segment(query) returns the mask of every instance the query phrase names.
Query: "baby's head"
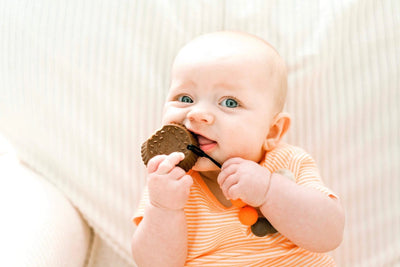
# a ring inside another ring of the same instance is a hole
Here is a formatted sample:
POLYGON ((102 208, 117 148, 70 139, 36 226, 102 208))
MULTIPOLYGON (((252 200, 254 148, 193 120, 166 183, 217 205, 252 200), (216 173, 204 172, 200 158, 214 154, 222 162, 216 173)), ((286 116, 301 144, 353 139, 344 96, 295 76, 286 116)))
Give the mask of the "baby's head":
MULTIPOLYGON (((171 84, 164 112, 163 123, 181 123, 197 135, 200 146, 203 150, 221 162, 231 157, 240 157, 258 162, 266 151, 274 148, 288 128, 290 119, 282 110, 285 102, 287 86, 287 77, 285 64, 274 48, 265 41, 255 36, 249 34, 236 32, 217 32, 200 36, 187 44, 180 50, 174 61, 171 74, 171 84)), ((195 167, 202 164, 198 162, 195 167)))
MULTIPOLYGON (((287 75, 285 63, 276 50, 266 41, 254 35, 240 32, 217 32, 199 36, 187 44, 180 50, 175 59, 172 70, 172 83, 175 75, 182 67, 186 68, 188 64, 197 64, 201 63, 216 64, 227 63, 236 65, 238 71, 253 70, 254 75, 251 77, 263 90, 268 91, 268 98, 272 101, 277 112, 282 110, 285 102, 287 87, 287 75)), ((236 77, 230 77, 232 81, 236 77)))

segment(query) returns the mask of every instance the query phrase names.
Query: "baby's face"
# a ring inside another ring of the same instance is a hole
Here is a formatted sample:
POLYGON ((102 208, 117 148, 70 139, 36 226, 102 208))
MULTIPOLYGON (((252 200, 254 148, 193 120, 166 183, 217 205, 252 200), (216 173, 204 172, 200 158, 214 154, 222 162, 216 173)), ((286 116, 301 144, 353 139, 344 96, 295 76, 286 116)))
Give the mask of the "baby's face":
MULTIPOLYGON (((203 42, 186 47, 178 54, 172 70, 171 85, 164 111, 163 124, 178 123, 185 125, 189 130, 196 134, 201 149, 221 163, 232 157, 239 157, 257 162, 261 161, 264 151, 264 145, 273 119, 277 112, 274 107, 274 98, 271 93, 275 85, 271 81, 271 71, 268 59, 256 51, 254 45, 243 43, 235 44, 222 42, 213 43, 203 42)), ((199 158, 193 170, 202 171, 209 171, 218 169, 207 158, 199 158)))

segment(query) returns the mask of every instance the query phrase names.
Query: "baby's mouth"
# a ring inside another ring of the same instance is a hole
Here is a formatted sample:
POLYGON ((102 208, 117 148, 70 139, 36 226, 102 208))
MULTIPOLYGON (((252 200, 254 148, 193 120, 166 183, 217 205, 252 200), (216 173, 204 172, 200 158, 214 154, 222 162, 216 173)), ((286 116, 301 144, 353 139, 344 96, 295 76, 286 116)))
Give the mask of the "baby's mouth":
POLYGON ((200 149, 201 149, 206 152, 210 150, 216 146, 217 144, 217 142, 207 138, 201 135, 196 135, 199 145, 200 149))
POLYGON ((217 142, 210 139, 206 137, 191 131, 192 133, 196 138, 198 142, 198 147, 192 144, 187 145, 187 149, 198 155, 200 157, 205 157, 207 158, 214 163, 217 167, 221 168, 221 164, 207 154, 205 151, 210 150, 217 145, 217 142))

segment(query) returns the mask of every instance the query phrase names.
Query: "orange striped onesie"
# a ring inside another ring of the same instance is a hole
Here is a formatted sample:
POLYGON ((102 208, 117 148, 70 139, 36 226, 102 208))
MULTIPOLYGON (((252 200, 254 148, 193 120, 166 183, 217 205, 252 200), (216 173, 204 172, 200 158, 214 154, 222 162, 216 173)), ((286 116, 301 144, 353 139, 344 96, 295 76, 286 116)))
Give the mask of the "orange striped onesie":
MULTIPOLYGON (((239 208, 233 206, 229 208, 222 205, 211 192, 198 173, 194 171, 188 171, 194 181, 189 198, 184 210, 187 218, 188 236, 188 253, 185 266, 316 266, 335 266, 333 259, 327 254, 310 252, 297 246, 279 233, 272 234, 262 237, 257 237, 251 232, 250 227, 240 223, 238 217, 239 208)), ((294 174, 295 180, 298 184, 315 188, 332 197, 336 197, 330 190, 323 185, 314 160, 302 149, 286 144, 282 144, 278 147, 267 153, 260 164, 268 169, 271 173, 281 169, 288 169, 294 174)), ((144 213, 144 209, 148 200, 147 187, 134 218, 134 223, 139 224, 144 213)))

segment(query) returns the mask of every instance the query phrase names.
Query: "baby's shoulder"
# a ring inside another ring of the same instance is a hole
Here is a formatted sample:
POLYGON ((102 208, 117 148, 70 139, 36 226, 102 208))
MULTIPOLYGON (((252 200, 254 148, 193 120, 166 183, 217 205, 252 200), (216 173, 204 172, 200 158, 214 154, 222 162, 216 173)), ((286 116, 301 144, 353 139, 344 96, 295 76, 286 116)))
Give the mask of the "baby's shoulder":
POLYGON ((266 167, 271 171, 275 171, 284 168, 288 169, 290 165, 302 158, 306 158, 310 156, 305 150, 299 147, 290 144, 284 143, 280 143, 276 148, 271 151, 267 152, 265 159, 262 165, 266 167))
POLYGON ((293 145, 286 143, 280 143, 275 149, 268 153, 272 157, 283 157, 289 159, 299 156, 305 155, 309 155, 308 154, 303 148, 293 145))

